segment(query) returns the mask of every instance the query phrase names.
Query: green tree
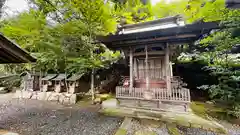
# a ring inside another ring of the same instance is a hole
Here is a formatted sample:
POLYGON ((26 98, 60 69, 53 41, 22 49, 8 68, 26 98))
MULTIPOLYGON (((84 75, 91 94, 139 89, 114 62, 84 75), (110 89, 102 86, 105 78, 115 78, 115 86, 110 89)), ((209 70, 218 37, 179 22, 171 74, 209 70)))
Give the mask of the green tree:
POLYGON ((150 2, 148 0, 145 4, 142 0, 128 0, 120 2, 115 2, 114 6, 116 11, 116 18, 117 18, 119 23, 122 24, 131 24, 153 20, 154 18, 152 11, 152 7, 150 2))
POLYGON ((3 21, 3 26, 1 30, 5 35, 13 39, 23 47, 32 53, 37 56, 38 60, 35 66, 35 69, 47 71, 52 70, 56 72, 64 72, 67 68, 69 72, 87 72, 94 68, 103 68, 108 61, 114 60, 121 54, 111 52, 111 51, 99 44, 94 44, 96 35, 112 33, 116 30, 116 22, 112 15, 110 4, 105 4, 100 0, 92 2, 91 0, 82 2, 80 1, 73 1, 64 3, 64 0, 60 2, 65 4, 57 4, 54 0, 50 2, 38 0, 34 2, 38 8, 32 9, 28 12, 22 13, 15 17, 3 21), (99 59, 107 54, 112 54, 111 58, 103 60, 99 59), (61 14, 59 18, 54 18, 46 19, 53 14, 61 14), (101 50, 101 53, 91 53, 97 50, 101 50), (59 13, 60 11, 64 12, 59 13))
POLYGON ((208 21, 214 21, 221 20, 222 15, 224 14, 225 6, 224 0, 183 0, 179 1, 175 1, 170 3, 168 3, 165 1, 161 1, 154 6, 153 7, 153 11, 154 15, 158 18, 162 18, 164 17, 178 15, 182 15, 185 19, 187 23, 191 23, 199 20, 208 21))

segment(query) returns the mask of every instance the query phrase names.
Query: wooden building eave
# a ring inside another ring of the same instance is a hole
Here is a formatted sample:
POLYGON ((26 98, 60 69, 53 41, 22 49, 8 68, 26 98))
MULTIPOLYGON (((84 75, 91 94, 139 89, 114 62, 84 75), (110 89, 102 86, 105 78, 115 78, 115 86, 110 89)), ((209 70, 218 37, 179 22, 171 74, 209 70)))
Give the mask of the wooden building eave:
POLYGON ((240 8, 240 1, 238 0, 226 0, 225 4, 226 2, 226 8, 235 9, 236 9, 240 8))
POLYGON ((209 33, 211 30, 220 28, 218 22, 206 22, 204 23, 200 22, 202 23, 187 24, 189 25, 175 27, 171 28, 162 29, 151 31, 127 34, 112 35, 106 36, 101 36, 97 37, 98 41, 106 45, 107 47, 112 48, 116 48, 130 46, 134 46, 144 44, 167 43, 165 42, 172 43, 187 43, 192 42, 198 39, 204 34, 209 33))
POLYGON ((32 56, 22 49, 16 44, 6 37, 4 35, 0 34, 0 62, 1 64, 14 63, 21 63, 36 62, 36 59, 32 57, 32 56))
POLYGON ((151 21, 145 22, 134 24, 129 24, 121 26, 121 28, 128 28, 141 27, 145 26, 152 25, 160 23, 165 23, 173 21, 176 21, 179 17, 179 15, 175 15, 177 16, 172 16, 168 17, 155 20, 151 21))

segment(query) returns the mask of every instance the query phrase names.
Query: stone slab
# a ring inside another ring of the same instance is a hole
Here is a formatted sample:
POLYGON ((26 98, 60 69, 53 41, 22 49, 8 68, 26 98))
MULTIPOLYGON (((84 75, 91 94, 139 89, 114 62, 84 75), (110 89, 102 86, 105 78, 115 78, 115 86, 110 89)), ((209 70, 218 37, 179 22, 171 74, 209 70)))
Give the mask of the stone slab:
POLYGON ((121 125, 117 131, 115 135, 126 135, 127 134, 127 130, 130 129, 131 125, 132 118, 128 117, 125 117, 124 120, 121 125))
POLYGON ((14 93, 14 98, 19 98, 32 99, 39 100, 52 101, 56 101, 63 104, 75 104, 77 101, 77 96, 79 95, 83 95, 80 93, 71 94, 64 92, 65 93, 48 92, 32 91, 34 92, 28 91, 16 91, 15 95, 14 93))
POLYGON ((21 98, 21 91, 19 90, 17 90, 14 95, 13 98, 21 98))
POLYGON ((204 129, 206 129, 220 133, 226 133, 226 131, 224 127, 216 122, 217 121, 212 121, 204 119, 194 114, 190 113, 181 113, 169 112, 157 111, 141 109, 135 109, 118 107, 116 108, 102 108, 99 112, 107 115, 127 117, 141 118, 155 120, 171 123, 175 123, 179 125, 189 127, 192 125, 198 125, 204 129))
POLYGON ((70 104, 76 104, 77 100, 77 95, 76 94, 72 94, 70 98, 70 104))
POLYGON ((46 98, 47 93, 45 92, 41 92, 39 93, 38 94, 38 100, 45 100, 46 98))
POLYGON ((102 108, 116 108, 117 106, 117 100, 115 99, 108 99, 110 100, 106 100, 102 102, 102 105, 101 103, 102 108))
MULTIPOLYGON (((53 93, 53 92, 50 94, 46 94, 48 95, 48 99, 46 100, 51 101, 59 101, 59 97, 62 95, 58 93, 53 93)), ((48 92, 47 91, 47 93, 48 93, 48 92)))
POLYGON ((31 99, 39 100, 38 99, 38 93, 37 92, 33 92, 31 99))

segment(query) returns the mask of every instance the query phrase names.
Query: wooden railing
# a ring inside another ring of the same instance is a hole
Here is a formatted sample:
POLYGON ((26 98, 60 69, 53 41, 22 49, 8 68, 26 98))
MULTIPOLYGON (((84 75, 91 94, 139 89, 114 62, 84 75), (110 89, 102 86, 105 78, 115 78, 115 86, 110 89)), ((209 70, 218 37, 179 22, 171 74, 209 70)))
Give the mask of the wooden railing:
POLYGON ((123 99, 128 99, 145 100, 154 100, 165 101, 186 102, 190 102, 190 93, 189 89, 181 88, 174 88, 170 91, 169 91, 165 88, 149 88, 151 89, 147 91, 146 88, 132 88, 132 90, 131 91, 129 87, 122 87, 118 86, 117 88, 116 86, 116 98, 123 99), (148 95, 148 98, 145 96, 148 95))

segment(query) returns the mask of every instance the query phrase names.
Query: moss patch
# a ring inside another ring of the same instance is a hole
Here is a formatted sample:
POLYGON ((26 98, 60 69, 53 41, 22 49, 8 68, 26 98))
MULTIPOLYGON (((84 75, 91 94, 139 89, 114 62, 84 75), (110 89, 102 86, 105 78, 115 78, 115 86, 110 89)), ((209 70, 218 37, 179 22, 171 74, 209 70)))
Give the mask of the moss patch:
POLYGON ((98 112, 105 114, 105 115, 114 116, 120 116, 125 117, 126 116, 124 112, 123 112, 119 109, 109 108, 105 108, 103 109, 102 109, 98 112))
POLYGON ((160 121, 145 119, 137 119, 140 121, 141 125, 145 125, 144 126, 157 128, 162 126, 164 123, 160 121))
POLYGON ((167 124, 168 133, 171 135, 181 135, 181 134, 175 124, 167 124))
POLYGON ((193 114, 177 113, 168 112, 152 111, 151 112, 142 110, 143 111, 130 109, 116 108, 105 108, 107 109, 102 109, 103 113, 108 115, 117 116, 124 116, 137 118, 144 119, 148 119, 166 122, 167 123, 174 123, 181 126, 189 127, 193 126, 198 128, 200 127, 204 129, 211 129, 211 131, 215 131, 217 132, 224 133, 225 129, 220 125, 217 123, 213 121, 204 119, 198 116, 193 114))
POLYGON ((101 101, 103 101, 114 98, 115 96, 111 94, 97 94, 96 97, 101 99, 101 101))
POLYGON ((91 96, 85 96, 81 97, 80 99, 80 96, 76 104, 77 105, 82 106, 86 106, 91 105, 92 101, 91 96))
POLYGON ((211 118, 215 118, 217 119, 231 121, 232 117, 228 115, 226 111, 229 108, 222 106, 224 105, 219 106, 221 105, 214 104, 210 104, 202 102, 192 102, 190 106, 194 114, 195 114, 201 117, 206 119, 211 120, 211 118))
POLYGON ((116 133, 115 135, 126 135, 127 134, 127 130, 120 128, 119 128, 116 133))
POLYGON ((144 130, 138 130, 140 131, 136 131, 134 135, 157 135, 157 133, 152 131, 144 130))

